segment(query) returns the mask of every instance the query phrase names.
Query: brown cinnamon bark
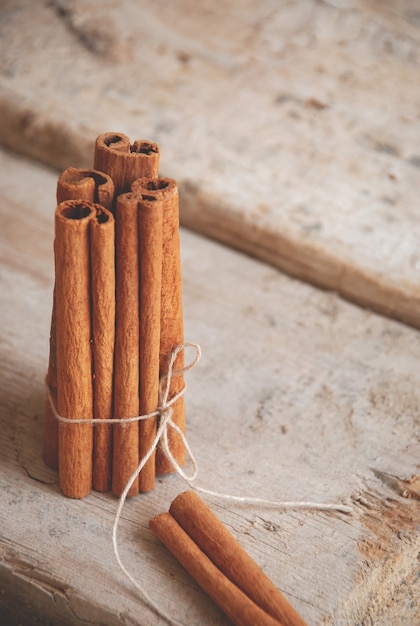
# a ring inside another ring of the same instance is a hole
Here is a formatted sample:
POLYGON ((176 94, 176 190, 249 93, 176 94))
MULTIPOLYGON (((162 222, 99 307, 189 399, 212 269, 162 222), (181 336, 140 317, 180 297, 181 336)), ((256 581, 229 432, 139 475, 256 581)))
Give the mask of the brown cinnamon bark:
POLYGON ((158 176, 160 154, 159 147, 156 143, 145 140, 136 140, 132 145, 126 134, 109 132, 99 135, 96 141, 94 155, 94 168, 109 175, 114 183, 116 196, 129 191, 133 182, 139 177, 148 177, 152 178, 158 176))
POLYGON ((219 570, 216 566, 204 553, 169 513, 163 513, 150 520, 149 525, 151 529, 166 546, 201 587, 226 614, 236 626, 281 626, 282 623, 265 612, 219 570))
MULTIPOLYGON (((139 257, 138 234, 138 197, 130 192, 117 197, 116 214, 116 325, 114 371, 114 418, 134 417, 139 415, 139 257)), ((139 464, 138 421, 129 424, 115 425, 113 435, 113 467, 112 490, 115 495, 121 495, 131 475, 139 464)), ((136 479, 127 495, 132 496, 138 493, 138 479, 136 479)))
POLYGON ((71 167, 60 174, 57 183, 57 203, 68 200, 83 200, 99 204, 105 208, 111 210, 113 205, 114 195, 114 184, 111 178, 106 174, 102 172, 90 169, 79 169, 71 167))
MULTIPOLYGON (((68 201, 58 205, 55 214, 55 239, 54 246, 55 258, 56 352, 57 382, 57 408, 60 415, 69 418, 90 420, 93 416, 93 398, 91 332, 89 223, 96 213, 95 205, 79 201, 68 201)), ((62 491, 67 497, 82 498, 90 492, 92 481, 92 455, 93 433, 92 424, 70 424, 59 422, 59 480, 62 491)))
MULTIPOLYGON (((161 310, 160 323, 161 332, 160 345, 160 376, 167 374, 172 349, 184 342, 182 299, 182 285, 180 252, 178 186, 175 180, 168 178, 147 179, 143 178, 134 182, 132 186, 133 191, 159 200, 163 202, 162 267, 161 310)), ((185 462, 185 450, 181 437, 172 429, 168 430, 169 448, 180 466, 185 462)), ((185 433, 185 407, 184 398, 182 397, 174 405, 173 420, 185 433)), ((173 467, 159 446, 156 455, 156 473, 161 474, 173 471, 173 467)), ((171 383, 170 398, 184 387, 184 379, 182 375, 174 376, 171 383)), ((180 352, 175 362, 174 369, 182 369, 184 362, 184 354, 180 352)))
MULTIPOLYGON (((158 408, 159 392, 160 319, 161 301, 163 203, 149 196, 139 196, 138 208, 139 212, 140 283, 140 414, 145 415, 154 411, 158 408)), ((150 418, 139 422, 139 455, 141 460, 150 448, 156 435, 156 418, 150 418)), ((153 489, 155 481, 155 452, 144 467, 139 476, 139 490, 145 492, 153 489)))
MULTIPOLYGON (((96 214, 90 224, 91 299, 92 305, 92 335, 94 386, 94 399, 93 404, 95 419, 112 419, 113 381, 113 371, 115 328, 115 241, 114 216, 109 211, 96 205, 96 214)), ((93 452, 93 488, 98 491, 107 491, 111 489, 112 464, 112 429, 111 424, 96 424, 94 429, 93 452)))
MULTIPOLYGON (((78 169, 70 167, 61 174, 58 179, 56 194, 57 204, 67 200, 82 200, 99 204, 108 209, 112 209, 114 194, 114 185, 110 177, 103 173, 89 169, 78 169)), ((53 469, 58 469, 58 422, 54 416, 48 399, 47 398, 43 446, 43 458, 45 463, 53 469)), ((57 401, 56 363, 55 292, 54 288, 50 336, 50 346, 48 370, 46 381, 55 405, 57 401)))
POLYGON ((306 626, 302 619, 270 580, 196 493, 188 491, 179 495, 171 504, 170 513, 183 529, 207 556, 220 570, 231 581, 268 614, 286 626, 306 626))

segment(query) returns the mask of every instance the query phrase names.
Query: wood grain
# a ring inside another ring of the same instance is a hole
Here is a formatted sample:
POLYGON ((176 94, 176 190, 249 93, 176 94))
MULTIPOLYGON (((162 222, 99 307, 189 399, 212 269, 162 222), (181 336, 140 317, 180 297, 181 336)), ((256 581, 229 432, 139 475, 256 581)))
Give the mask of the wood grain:
MULTIPOLYGON (((420 389, 418 364, 419 332, 343 302, 340 298, 287 278, 274 269, 184 230, 182 240, 186 339, 201 343, 203 358, 196 369, 188 373, 186 402, 190 423, 188 437, 199 464, 199 485, 227 493, 278 499, 352 502, 355 516, 253 507, 211 499, 211 507, 304 619, 315 626, 373 624, 380 626, 416 624, 418 601, 419 506, 415 497, 403 498, 410 478, 419 472, 420 389)), ((1 264, 0 463, 0 606, 12 624, 44 624, 47 616, 59 624, 78 624, 85 621, 104 624, 159 625, 163 622, 143 603, 119 570, 112 555, 111 532, 117 501, 111 494, 92 493, 82 501, 65 498, 60 492, 56 473, 45 466, 41 458, 44 411, 44 379, 48 361, 48 340, 53 283, 53 224, 56 174, 0 151, 0 260, 1 264)), ((148 531, 148 519, 165 509, 186 484, 171 474, 161 479, 153 491, 130 499, 123 511, 118 541, 123 562, 162 608, 185 624, 224 625, 229 623, 148 531)))
POLYGON ((87 0, 71 3, 64 11, 59 0, 36 7, 28 0, 21 0, 16 12, 8 2, 2 10, 0 93, 0 136, 2 143, 61 169, 70 165, 90 167, 95 136, 111 128, 135 137, 144 135, 160 144, 163 155, 161 173, 179 180, 182 224, 257 257, 294 276, 339 293, 350 300, 420 327, 418 208, 420 122, 418 102, 420 47, 416 0, 399 1, 359 0, 348 2, 305 0, 298 2, 250 2, 244 7, 233 0, 224 3, 223 13, 212 1, 177 0, 171 4, 107 0, 97 7, 87 0), (38 45, 38 32, 46 44, 38 45))

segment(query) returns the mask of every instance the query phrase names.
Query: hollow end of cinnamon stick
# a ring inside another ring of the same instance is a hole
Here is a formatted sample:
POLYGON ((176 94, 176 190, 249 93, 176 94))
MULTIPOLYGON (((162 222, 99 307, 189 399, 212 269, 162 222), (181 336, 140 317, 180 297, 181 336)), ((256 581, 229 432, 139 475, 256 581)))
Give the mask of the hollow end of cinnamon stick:
POLYGON ((70 201, 66 201, 61 203, 57 206, 56 213, 57 216, 66 220, 70 220, 79 221, 89 217, 89 218, 93 216, 93 208, 88 202, 79 200, 72 200, 70 201))
POLYGON ((159 154, 159 147, 157 143, 151 142, 147 140, 136 140, 130 147, 130 152, 132 153, 143 154, 149 156, 155 156, 159 154))
POLYGON ((130 140, 128 136, 123 133, 113 132, 107 132, 99 135, 96 140, 95 145, 95 149, 107 149, 116 151, 121 152, 130 152, 130 140))
POLYGON ((58 204, 64 201, 71 200, 84 200, 93 202, 95 195, 95 182, 92 177, 85 175, 86 170, 81 170, 71 167, 60 174, 57 182, 56 197, 58 204))
POLYGON ((114 183, 116 196, 129 191, 134 180, 141 177, 156 177, 159 171, 160 153, 159 144, 143 139, 134 141, 131 145, 129 138, 122 133, 105 133, 96 138, 94 154, 94 169, 104 172, 110 176, 114 183))
POLYGON ((113 217, 111 213, 110 212, 103 209, 103 207, 96 207, 96 216, 95 214, 96 223, 100 225, 101 224, 105 224, 109 222, 113 221, 113 217))
POLYGON ((100 204, 105 208, 111 210, 114 198, 114 184, 111 178, 105 173, 91 169, 82 169, 71 167, 60 174, 57 183, 57 203, 68 200, 82 200, 100 204))
POLYGON ((137 178, 131 185, 131 189, 133 193, 147 194, 151 197, 162 200, 168 199, 168 198, 178 194, 178 184, 174 179, 167 177, 156 177, 152 178, 148 177, 137 178))

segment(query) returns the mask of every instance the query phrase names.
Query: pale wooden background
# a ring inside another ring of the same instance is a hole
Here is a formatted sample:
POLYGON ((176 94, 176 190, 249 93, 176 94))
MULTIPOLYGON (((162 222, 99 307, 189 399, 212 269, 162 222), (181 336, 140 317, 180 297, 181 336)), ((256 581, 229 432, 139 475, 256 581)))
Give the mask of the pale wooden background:
POLYGON ((265 260, 291 274, 330 289, 418 327, 420 323, 419 306, 420 239, 417 227, 419 216, 417 191, 420 181, 420 71, 420 20, 417 0, 324 0, 223 2, 223 9, 211 0, 196 3, 189 0, 132 1, 54 0, 50 3, 5 0, 0 16, 0 134, 5 144, 59 168, 89 163, 92 141, 105 130, 126 132, 132 139, 142 135, 158 142, 163 149, 162 172, 177 179, 183 188, 182 223, 265 260))
MULTIPOLYGON (((415 2, 298 2, 226 3, 222 18, 214 3, 147 3, 107 3, 99 19, 94 4, 86 2, 42 3, 4 2, 1 9, 0 141, 57 168, 89 162, 94 135, 109 129, 158 140, 163 151, 162 172, 180 180, 184 224, 298 275, 417 325, 419 289, 418 169, 419 161, 418 13, 415 2)), ((182 242, 186 339, 202 344, 203 361, 187 380, 188 435, 200 465, 200 484, 214 489, 278 499, 308 499, 350 502, 356 511, 353 517, 236 506, 215 499, 209 503, 310 624, 417 625, 419 610, 418 568, 419 536, 418 482, 407 483, 419 470, 419 331, 345 302, 339 297, 286 277, 276 269, 184 230, 182 242)), ((52 226, 56 173, 4 151, 0 154, 1 364, 0 616, 9 624, 154 624, 162 623, 130 587, 113 560, 109 539, 117 501, 112 496, 93 494, 81 503, 65 499, 59 492, 56 475, 44 467, 40 457, 52 282, 52 226)), ((127 503, 121 528, 121 551, 125 562, 164 609, 187 625, 229 623, 149 533, 148 518, 165 509, 184 485, 175 477, 168 477, 152 493, 127 503)))

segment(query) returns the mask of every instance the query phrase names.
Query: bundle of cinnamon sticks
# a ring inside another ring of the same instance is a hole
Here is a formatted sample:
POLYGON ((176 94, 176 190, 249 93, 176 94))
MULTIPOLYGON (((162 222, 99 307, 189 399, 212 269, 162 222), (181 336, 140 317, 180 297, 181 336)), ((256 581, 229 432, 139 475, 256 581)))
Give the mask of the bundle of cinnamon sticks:
MULTIPOLYGON (((160 150, 156 143, 142 140, 132 143, 123 133, 104 133, 96 139, 92 170, 69 168, 58 178, 54 244, 55 276, 50 338, 50 352, 47 376, 48 395, 44 436, 43 457, 47 465, 58 470, 60 487, 67 497, 84 498, 93 489, 121 494, 140 460, 150 448, 156 434, 156 418, 139 421, 109 423, 110 418, 124 419, 148 414, 158 409, 159 378, 166 374, 172 349, 183 342, 183 327, 179 227, 178 186, 175 180, 159 177, 160 150), (109 421, 92 424, 92 419, 109 421)), ((133 484, 128 495, 152 490, 156 476, 173 470, 166 457, 158 447, 133 484)), ((185 452, 181 437, 171 429, 169 443, 171 451, 180 466, 184 463, 185 452)), ((182 396, 173 405, 173 420, 185 433, 185 408, 182 396)), ((181 375, 171 379, 171 397, 181 390, 184 383, 181 375)), ((175 371, 183 368, 183 356, 180 352, 175 363, 175 371)))

